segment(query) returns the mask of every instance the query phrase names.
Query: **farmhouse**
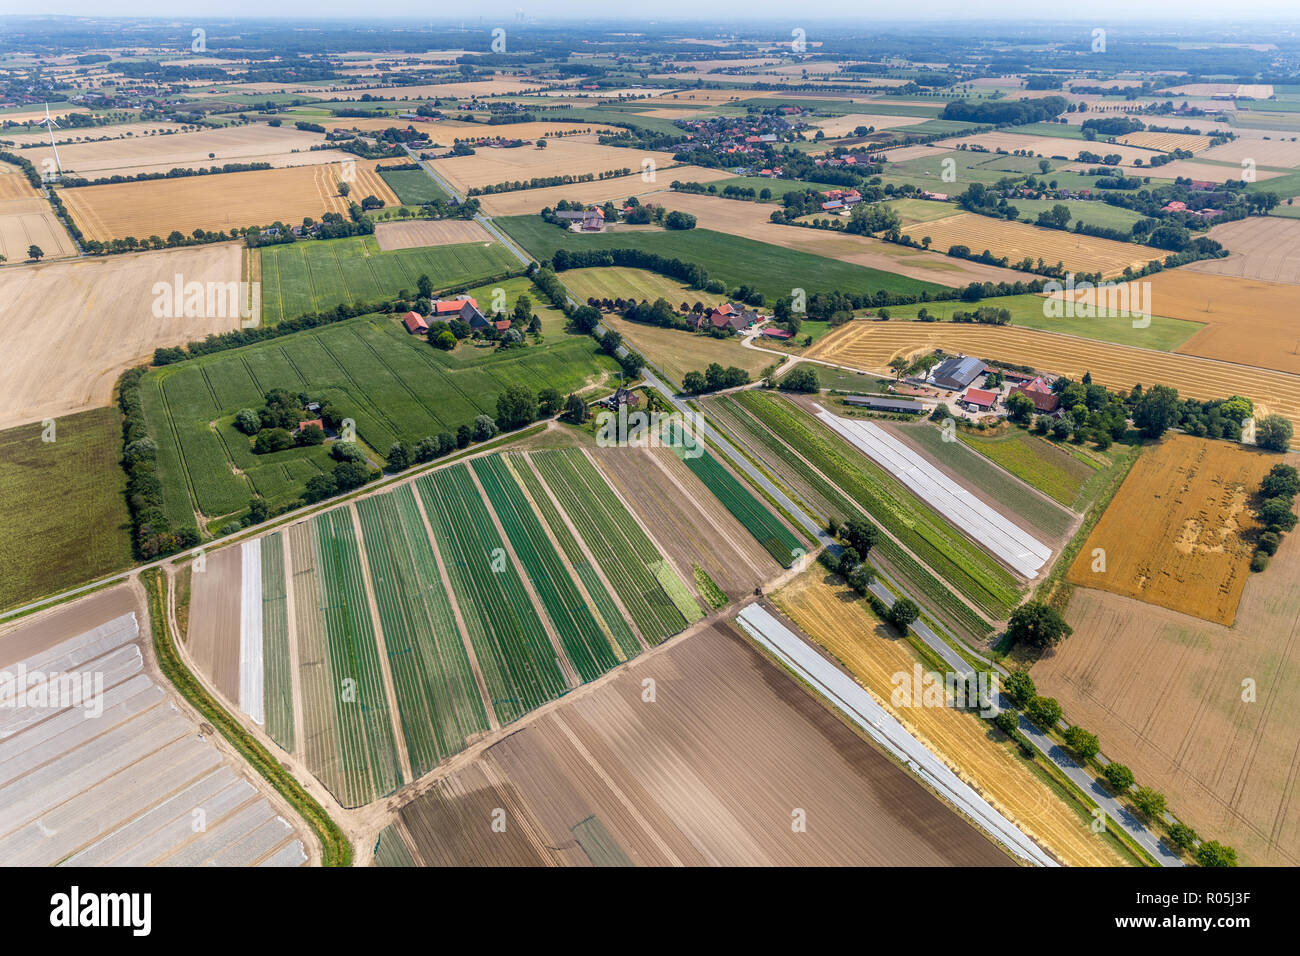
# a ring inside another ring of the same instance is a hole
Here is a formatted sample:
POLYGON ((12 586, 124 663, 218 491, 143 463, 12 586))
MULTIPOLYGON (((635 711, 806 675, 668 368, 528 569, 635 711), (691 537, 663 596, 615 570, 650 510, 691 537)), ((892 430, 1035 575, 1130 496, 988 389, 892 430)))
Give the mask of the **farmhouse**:
POLYGON ((756 312, 731 303, 727 303, 711 311, 706 311, 705 315, 713 327, 720 329, 727 328, 737 332, 743 331, 760 320, 761 316, 756 312))
POLYGON ((486 328, 490 324, 479 309, 476 300, 471 297, 465 296, 460 298, 447 300, 435 300, 432 304, 432 313, 430 318, 435 321, 449 321, 456 319, 466 322, 472 329, 480 330, 486 328))
POLYGON ((956 357, 948 359, 936 366, 928 381, 941 388, 952 391, 961 391, 966 388, 980 375, 987 371, 984 363, 972 357, 956 357))
POLYGON ((418 312, 412 311, 407 313, 403 320, 404 325, 409 333, 413 334, 426 333, 429 327, 425 319, 418 312))
POLYGON ((620 385, 613 394, 602 401, 597 403, 610 409, 615 409, 625 405, 631 407, 637 406, 640 402, 640 396, 634 392, 620 385))
POLYGON ((1040 414, 1050 414, 1055 412, 1059 405, 1060 399, 1059 395, 1055 394, 1040 376, 1025 384, 1012 387, 1008 394, 1016 393, 1025 395, 1034 403, 1035 411, 1040 414))
POLYGON ((992 409, 997 401, 997 394, 992 391, 970 387, 962 397, 961 401, 969 410, 986 411, 992 409))

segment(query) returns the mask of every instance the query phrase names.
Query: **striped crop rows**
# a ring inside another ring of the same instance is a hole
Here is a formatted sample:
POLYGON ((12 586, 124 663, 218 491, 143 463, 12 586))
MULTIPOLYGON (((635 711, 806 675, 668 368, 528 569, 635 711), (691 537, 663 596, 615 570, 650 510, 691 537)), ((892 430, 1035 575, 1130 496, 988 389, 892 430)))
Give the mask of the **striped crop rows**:
POLYGON ((261 538, 263 669, 263 689, 265 728, 268 735, 287 752, 294 752, 294 728, 286 584, 285 580, 283 535, 276 533, 261 538))
POLYGON ((449 756, 463 750, 468 735, 488 729, 487 716, 436 563, 411 487, 407 485, 390 494, 361 499, 357 503, 368 567, 393 682, 397 708, 413 774, 421 776, 449 756))
POLYGON ((495 711, 503 724, 568 691, 568 685, 554 650, 466 466, 456 465, 420 478, 416 484, 438 542, 443 549, 444 562, 495 711))

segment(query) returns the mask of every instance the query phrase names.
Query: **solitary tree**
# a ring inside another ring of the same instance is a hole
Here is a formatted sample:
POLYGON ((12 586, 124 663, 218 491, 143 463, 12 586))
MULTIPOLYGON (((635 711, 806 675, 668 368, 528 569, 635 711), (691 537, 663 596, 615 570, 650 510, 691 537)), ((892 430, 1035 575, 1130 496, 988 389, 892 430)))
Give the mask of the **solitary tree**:
POLYGON ((29 246, 28 253, 29 260, 38 261, 44 256, 44 251, 37 245, 33 244, 29 246))
POLYGON ((338 190, 338 194, 342 197, 348 197, 351 188, 349 183, 343 181, 339 181, 337 186, 338 190))
POLYGON ((1040 602, 1030 601, 1013 610, 1008 623, 1006 634, 1012 643, 1022 643, 1035 648, 1044 649, 1055 646, 1072 634, 1072 629, 1053 608, 1040 602))
POLYGON ((1132 786, 1134 779, 1131 769, 1124 765, 1112 760, 1106 767, 1103 773, 1109 785, 1114 789, 1121 792, 1126 791, 1132 786))
POLYGON ((907 598, 899 598, 894 603, 887 615, 889 622, 895 626, 899 631, 905 633, 910 625, 920 617, 920 609, 914 602, 907 598))

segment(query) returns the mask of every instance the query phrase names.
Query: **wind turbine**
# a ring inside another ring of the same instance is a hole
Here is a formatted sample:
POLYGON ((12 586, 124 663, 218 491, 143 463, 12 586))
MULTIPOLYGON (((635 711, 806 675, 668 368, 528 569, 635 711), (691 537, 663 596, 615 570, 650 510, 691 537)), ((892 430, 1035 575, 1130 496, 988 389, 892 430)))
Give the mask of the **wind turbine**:
POLYGON ((47 101, 46 105, 46 117, 38 123, 46 127, 50 134, 50 139, 57 170, 57 174, 54 178, 61 178, 62 171, 61 164, 57 151, 57 147, 55 143, 54 130, 58 128, 58 125, 50 115, 49 107, 47 101))

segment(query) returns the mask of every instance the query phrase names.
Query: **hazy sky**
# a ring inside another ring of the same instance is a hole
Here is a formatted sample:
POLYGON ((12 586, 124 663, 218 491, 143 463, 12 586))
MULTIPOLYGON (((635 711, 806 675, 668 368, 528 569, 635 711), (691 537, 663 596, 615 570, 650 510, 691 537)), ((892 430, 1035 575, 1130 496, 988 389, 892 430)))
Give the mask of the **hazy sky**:
POLYGON ((1103 25, 1103 21, 1162 20, 1172 29, 1186 19, 1222 19, 1233 23, 1263 19, 1300 20, 1300 4, 1295 0, 1252 0, 1228 5, 1220 0, 1090 0, 1072 9, 1063 5, 1045 5, 1039 0, 925 0, 919 3, 885 3, 874 0, 824 0, 814 5, 778 0, 656 0, 649 4, 622 4, 601 0, 547 0, 543 2, 483 2, 477 3, 415 2, 404 0, 286 0, 190 0, 179 4, 172 0, 72 0, 39 10, 21 10, 7 0, 0 4, 0 14, 50 14, 100 16, 154 16, 171 20, 186 20, 198 17, 227 18, 244 16, 312 19, 397 17, 424 19, 512 19, 518 10, 539 20, 624 17, 650 20, 649 9, 659 18, 720 20, 734 18, 737 26, 768 20, 794 23, 840 17, 859 23, 875 20, 997 19, 1072 20, 1103 25))

